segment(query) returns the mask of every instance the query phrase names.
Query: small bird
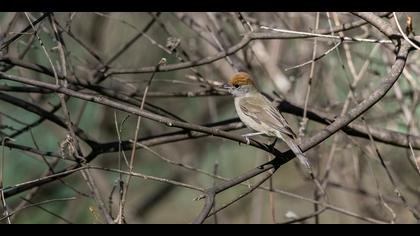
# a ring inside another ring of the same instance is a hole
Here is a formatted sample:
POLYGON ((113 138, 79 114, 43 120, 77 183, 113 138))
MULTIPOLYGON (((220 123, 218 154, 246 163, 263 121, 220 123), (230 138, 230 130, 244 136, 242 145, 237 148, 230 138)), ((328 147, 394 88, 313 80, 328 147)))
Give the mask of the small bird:
POLYGON ((302 164, 306 166, 309 170, 311 169, 308 161, 295 141, 296 141, 296 136, 285 119, 272 102, 259 92, 249 74, 244 72, 240 72, 233 75, 231 79, 223 87, 228 89, 230 93, 234 96, 234 102, 237 114, 241 120, 247 127, 258 132, 242 135, 247 139, 247 143, 250 144, 248 136, 263 135, 275 137, 274 145, 278 137, 285 142, 299 159, 302 164))

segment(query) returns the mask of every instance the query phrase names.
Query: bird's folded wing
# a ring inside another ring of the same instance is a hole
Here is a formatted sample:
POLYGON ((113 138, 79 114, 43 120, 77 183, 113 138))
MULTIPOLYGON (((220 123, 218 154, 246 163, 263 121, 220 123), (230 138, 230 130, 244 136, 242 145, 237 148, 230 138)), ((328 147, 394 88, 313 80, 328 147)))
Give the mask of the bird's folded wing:
POLYGON ((248 116, 258 123, 263 123, 268 126, 285 134, 294 138, 297 136, 294 133, 290 128, 286 120, 272 103, 262 95, 254 97, 245 97, 240 100, 239 104, 243 112, 248 116))

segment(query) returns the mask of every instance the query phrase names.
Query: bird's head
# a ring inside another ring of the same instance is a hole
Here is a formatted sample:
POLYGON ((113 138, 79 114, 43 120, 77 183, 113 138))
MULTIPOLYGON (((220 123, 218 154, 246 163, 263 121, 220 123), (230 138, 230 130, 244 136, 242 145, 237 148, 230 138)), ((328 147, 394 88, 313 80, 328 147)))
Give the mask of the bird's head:
POLYGON ((248 73, 243 72, 239 72, 235 74, 231 77, 231 78, 223 87, 228 89, 230 93, 234 96, 244 96, 250 93, 250 92, 254 92, 256 91, 255 84, 251 77, 248 73))

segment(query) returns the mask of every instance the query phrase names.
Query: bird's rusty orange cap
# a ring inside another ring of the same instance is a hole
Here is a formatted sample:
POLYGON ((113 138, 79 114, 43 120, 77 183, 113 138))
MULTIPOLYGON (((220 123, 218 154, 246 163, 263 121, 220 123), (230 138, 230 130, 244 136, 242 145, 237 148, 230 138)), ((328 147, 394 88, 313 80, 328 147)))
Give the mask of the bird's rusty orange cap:
POLYGON ((235 74, 234 74, 228 82, 228 84, 233 85, 255 85, 253 80, 251 78, 249 74, 244 72, 239 72, 235 74))

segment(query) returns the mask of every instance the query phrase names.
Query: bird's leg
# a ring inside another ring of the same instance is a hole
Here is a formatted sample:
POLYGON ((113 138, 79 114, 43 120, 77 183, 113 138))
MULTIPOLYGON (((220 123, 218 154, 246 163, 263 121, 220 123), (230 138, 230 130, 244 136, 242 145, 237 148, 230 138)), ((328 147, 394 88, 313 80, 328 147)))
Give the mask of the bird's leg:
POLYGON ((279 138, 275 137, 273 142, 269 145, 268 146, 269 150, 273 150, 274 147, 278 139, 279 138))
POLYGON ((258 135, 265 134, 262 132, 257 132, 253 133, 250 133, 242 135, 242 138, 243 136, 246 140, 247 145, 251 144, 250 143, 250 141, 249 137, 258 135))

